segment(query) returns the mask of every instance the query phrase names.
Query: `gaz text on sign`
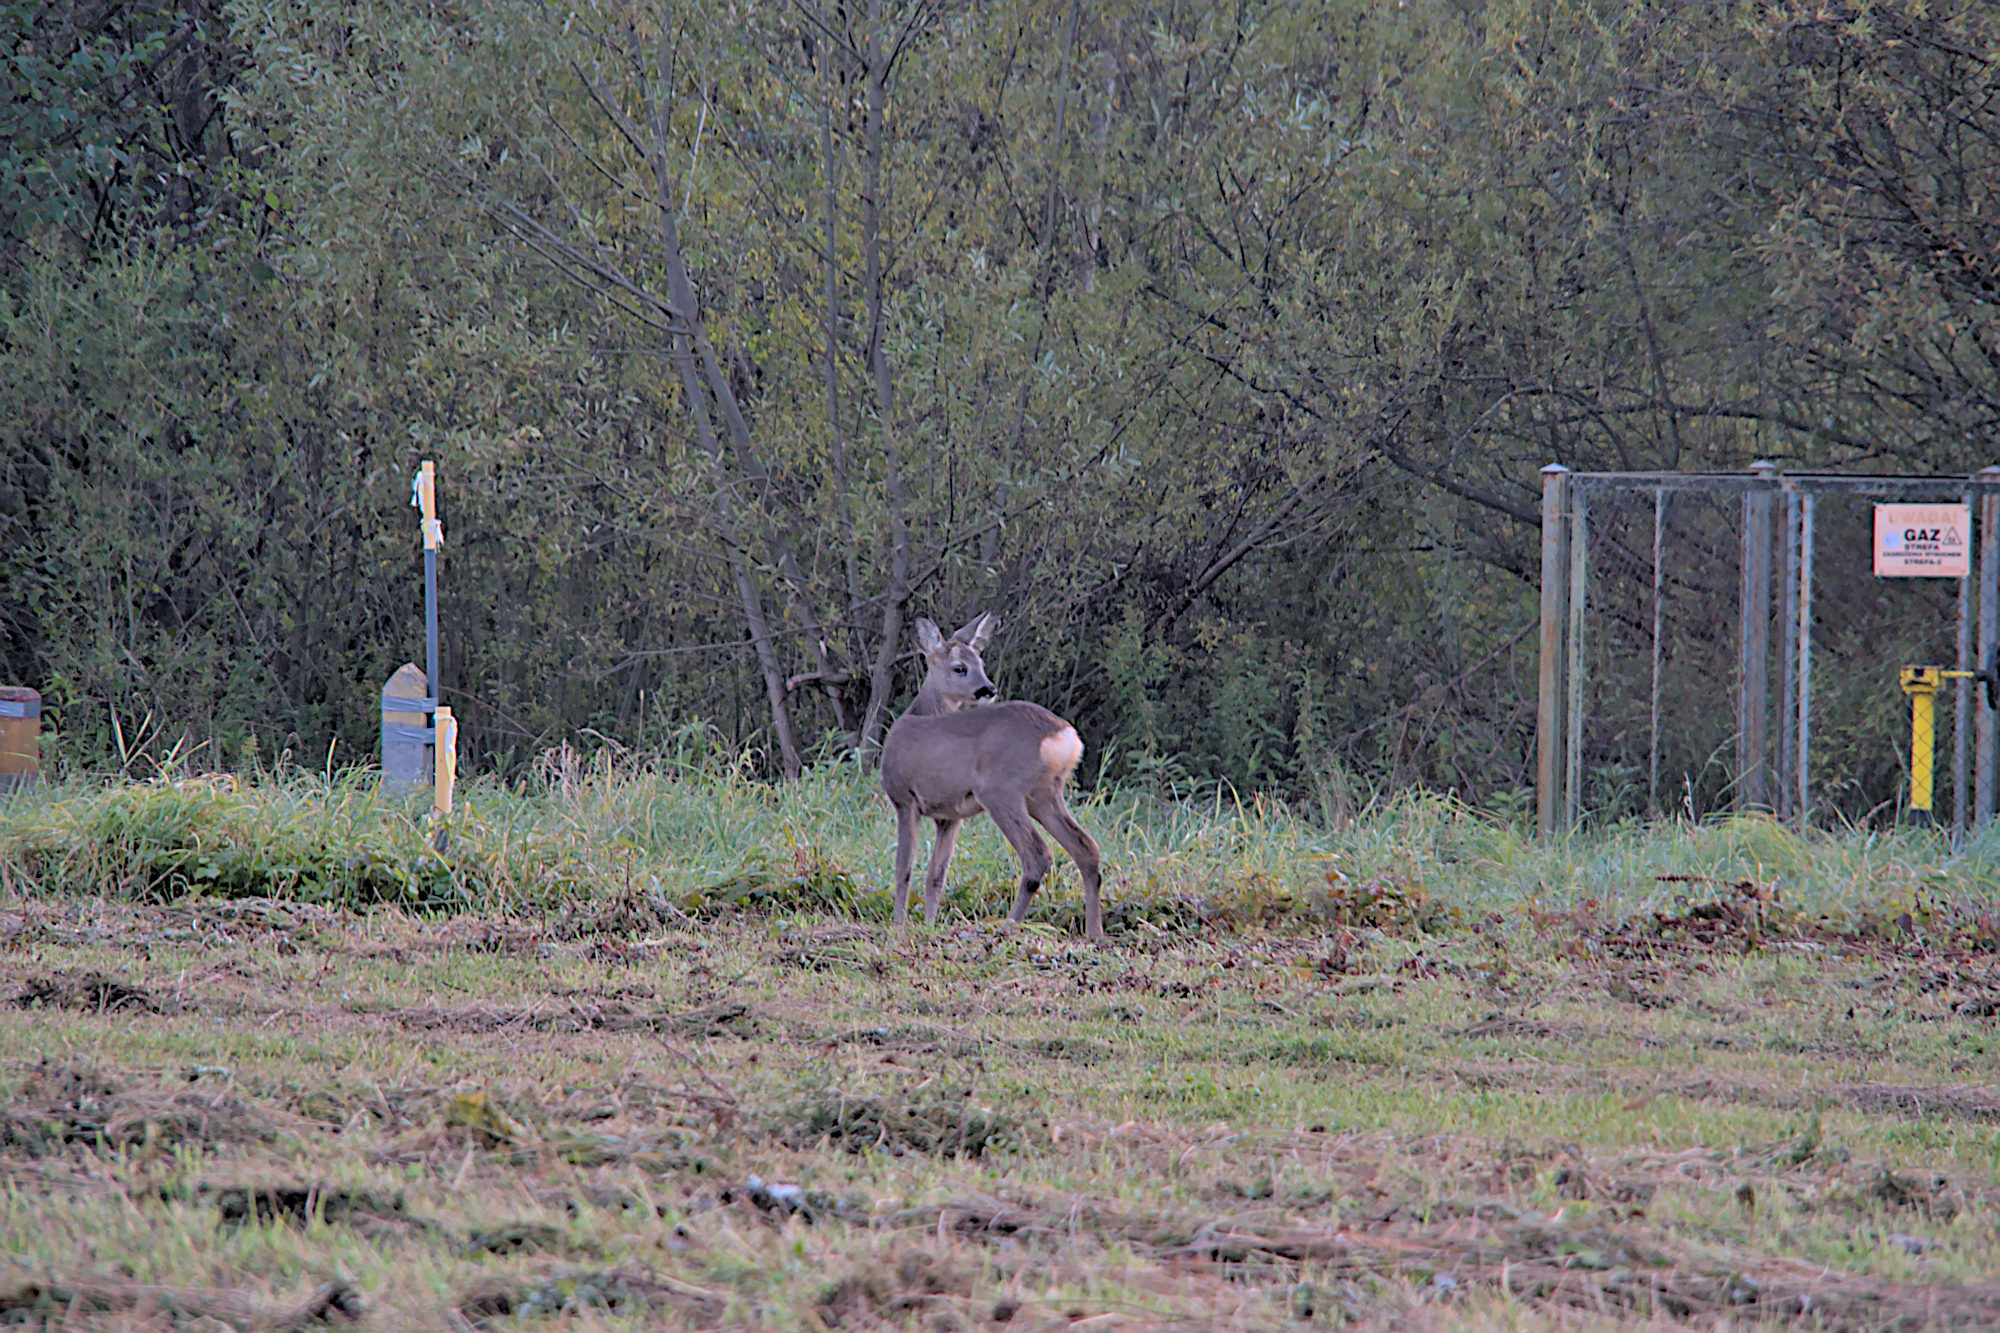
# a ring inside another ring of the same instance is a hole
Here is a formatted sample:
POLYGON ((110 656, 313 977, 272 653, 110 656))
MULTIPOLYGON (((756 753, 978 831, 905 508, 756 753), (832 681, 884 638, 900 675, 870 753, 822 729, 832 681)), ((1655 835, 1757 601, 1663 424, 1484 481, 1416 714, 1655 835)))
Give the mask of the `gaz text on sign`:
POLYGON ((1963 578, 1969 574, 1969 551, 1970 511, 1967 505, 1881 505, 1874 508, 1874 574, 1879 577, 1940 577, 1963 578))

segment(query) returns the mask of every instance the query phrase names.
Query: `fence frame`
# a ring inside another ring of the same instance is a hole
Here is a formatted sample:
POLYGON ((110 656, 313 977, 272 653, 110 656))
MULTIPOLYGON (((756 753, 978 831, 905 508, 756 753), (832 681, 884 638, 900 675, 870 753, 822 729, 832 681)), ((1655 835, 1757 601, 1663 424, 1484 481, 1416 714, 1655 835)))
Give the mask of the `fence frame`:
MULTIPOLYGON (((1811 672, 1815 497, 1832 494, 1874 497, 1880 501, 1961 503, 1970 506, 1978 585, 1975 608, 1971 577, 1959 579, 1956 670, 1972 671, 1975 609, 1979 664, 1991 663, 2000 640, 2000 465, 1966 476, 1907 477, 1784 472, 1762 459, 1744 473, 1575 472, 1553 463, 1542 469, 1541 623, 1537 731, 1537 828, 1543 837, 1564 835, 1580 821, 1588 579, 1588 511, 1591 492, 1651 492, 1654 498, 1651 783, 1657 788, 1660 674, 1660 540, 1670 495, 1684 492, 1742 496, 1742 529, 1738 638, 1736 807, 1773 812, 1803 828, 1810 820, 1811 672), (1781 498, 1785 522, 1783 567, 1779 575, 1782 657, 1775 754, 1771 748, 1769 698, 1773 523, 1781 498)), ((1953 714, 1953 834, 1983 827, 1993 817, 1996 776, 1994 708, 1960 679, 1953 714), (1968 759, 1976 771, 1968 810, 1968 759)))

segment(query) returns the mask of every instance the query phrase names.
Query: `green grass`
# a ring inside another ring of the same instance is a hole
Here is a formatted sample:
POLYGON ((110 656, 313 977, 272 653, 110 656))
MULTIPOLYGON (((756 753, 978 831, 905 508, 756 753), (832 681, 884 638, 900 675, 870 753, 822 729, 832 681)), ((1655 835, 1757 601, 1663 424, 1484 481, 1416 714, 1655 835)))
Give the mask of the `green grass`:
MULTIPOLYGON (((779 787, 724 773, 622 770, 602 755, 586 770, 532 792, 481 780, 464 785, 440 855, 422 798, 385 797, 370 771, 49 787, 0 804, 0 882, 19 894, 171 901, 180 896, 261 897, 353 907, 394 904, 425 911, 517 912, 571 908, 628 892, 695 913, 824 911, 887 919, 894 824, 871 776, 854 764, 832 763, 779 787)), ((1264 795, 1167 802, 1139 792, 1109 790, 1079 796, 1077 813, 1103 843, 1112 927, 1270 924, 1435 924, 1500 914, 1588 911, 1611 917, 1643 916, 1746 880, 1774 888, 1786 909, 1850 929, 1882 929, 1906 912, 1917 927, 1941 921, 1970 928, 2000 882, 2000 827, 1955 849, 1931 831, 1795 833, 1765 818, 1618 826, 1551 843, 1445 797, 1409 794, 1339 831, 1318 827, 1264 795)), ((1013 855, 987 820, 969 825, 954 863, 948 907, 955 919, 982 919, 1005 911, 1016 873, 1013 855)), ((1077 916, 1075 874, 1063 858, 1038 907, 1043 919, 1068 928, 1077 916)))
POLYGON ((1312 826, 1266 798, 1173 803, 1110 792, 1077 803, 1105 848, 1111 940, 1077 940, 1073 871, 1022 929, 996 921, 1011 892, 1012 857, 983 824, 960 851, 947 921, 898 933, 883 924, 894 826, 865 774, 837 766, 780 789, 723 776, 603 768, 538 791, 471 783, 439 857, 421 812, 379 797, 365 774, 54 788, 0 806, 0 1320, 60 1308, 71 1327, 156 1327, 163 1307, 202 1327, 310 1327, 361 1313, 369 1327, 979 1328, 1612 1327, 1664 1318, 1838 1327, 1990 1326, 2000 1313, 2000 1097, 1989 1088, 2000 994, 1987 838, 1954 852, 1934 835, 1791 834, 1763 820, 1607 829, 1548 846, 1451 801, 1410 796, 1340 831, 1312 826))

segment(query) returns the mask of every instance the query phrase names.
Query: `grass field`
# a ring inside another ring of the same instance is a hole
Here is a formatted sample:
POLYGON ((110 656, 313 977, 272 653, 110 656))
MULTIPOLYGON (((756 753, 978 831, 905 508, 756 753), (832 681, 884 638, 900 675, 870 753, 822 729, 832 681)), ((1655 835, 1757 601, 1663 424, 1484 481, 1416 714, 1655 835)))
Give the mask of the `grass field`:
POLYGON ((1013 863, 987 825, 965 839, 945 921, 897 933, 885 923, 892 821, 861 773, 831 768, 781 790, 731 777, 552 766, 532 793, 474 785, 439 857, 420 822, 357 775, 56 788, 0 807, 0 1324, 71 1328, 929 1328, 1611 1327, 1639 1323, 1868 1329, 2000 1327, 2000 928, 1992 901, 2000 841, 1953 850, 1929 834, 1794 836, 1764 821, 1617 827, 1549 847, 1445 800, 1408 798, 1329 831, 1256 798, 1170 803, 1110 792, 1078 808, 1107 849, 1107 944, 1075 939, 1075 877, 1065 866, 1025 927, 1003 925, 1013 863))

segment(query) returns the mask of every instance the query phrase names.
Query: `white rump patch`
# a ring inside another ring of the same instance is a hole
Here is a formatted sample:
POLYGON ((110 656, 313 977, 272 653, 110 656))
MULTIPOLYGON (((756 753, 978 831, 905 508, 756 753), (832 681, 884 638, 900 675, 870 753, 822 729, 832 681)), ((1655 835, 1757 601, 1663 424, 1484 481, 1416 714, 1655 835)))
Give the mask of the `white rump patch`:
POLYGON ((1041 741, 1039 753, 1042 761, 1059 780, 1066 781, 1072 775, 1085 750, 1079 736, 1073 727, 1065 726, 1061 730, 1046 737, 1041 741))

